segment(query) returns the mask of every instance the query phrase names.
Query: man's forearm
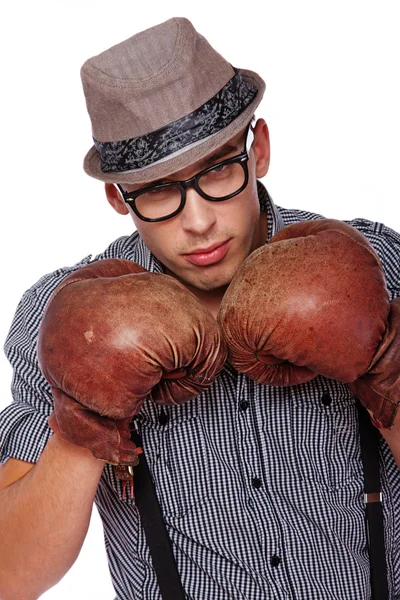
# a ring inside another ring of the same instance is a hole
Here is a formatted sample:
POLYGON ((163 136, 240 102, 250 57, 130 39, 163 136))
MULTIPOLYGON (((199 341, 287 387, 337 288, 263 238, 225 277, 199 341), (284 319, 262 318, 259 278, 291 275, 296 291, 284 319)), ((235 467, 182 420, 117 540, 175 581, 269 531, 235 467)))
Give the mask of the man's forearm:
POLYGON ((33 600, 57 583, 69 569, 77 557, 87 532, 94 498, 104 464, 94 458, 88 450, 72 445, 55 435, 50 440, 37 464, 23 477, 0 492, 0 600, 16 599, 23 600, 33 600))

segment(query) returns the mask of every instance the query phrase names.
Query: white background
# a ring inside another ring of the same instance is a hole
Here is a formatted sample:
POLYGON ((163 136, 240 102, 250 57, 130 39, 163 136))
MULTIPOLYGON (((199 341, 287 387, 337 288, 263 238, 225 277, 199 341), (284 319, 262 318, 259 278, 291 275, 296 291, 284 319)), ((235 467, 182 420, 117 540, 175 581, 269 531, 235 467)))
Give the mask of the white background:
MULTIPOLYGON (((0 44, 1 108, 1 234, 2 276, 0 334, 5 339, 16 305, 23 291, 44 273, 75 262, 87 254, 100 252, 116 237, 132 232, 131 221, 114 213, 105 200, 101 183, 86 176, 81 167, 83 156, 91 145, 91 133, 78 72, 83 61, 141 30, 173 16, 186 16, 233 65, 257 71, 266 81, 266 94, 257 114, 266 118, 270 128, 272 151, 271 169, 264 181, 277 204, 311 210, 332 217, 346 219, 360 216, 381 221, 400 231, 400 136, 399 21, 397 0, 337 0, 276 0, 225 2, 209 0, 193 3, 177 0, 167 2, 82 0, 78 2, 13 1, 2 7, 0 44)), ((96 513, 80 558, 61 583, 42 597, 48 599, 111 600, 114 596, 108 573, 99 521, 96 513)), ((0 409, 10 403, 10 368, 2 355, 0 409)))

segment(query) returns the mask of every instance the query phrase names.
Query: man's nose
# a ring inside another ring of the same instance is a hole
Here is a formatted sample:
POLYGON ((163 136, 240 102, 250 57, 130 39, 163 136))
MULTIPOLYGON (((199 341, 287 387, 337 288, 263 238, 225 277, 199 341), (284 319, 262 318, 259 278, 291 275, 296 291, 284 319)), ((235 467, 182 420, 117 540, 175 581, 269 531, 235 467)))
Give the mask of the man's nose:
POLYGON ((207 200, 201 197, 194 188, 186 188, 186 203, 181 215, 181 222, 184 230, 193 232, 199 234, 203 234, 213 227, 216 221, 215 203, 207 200))

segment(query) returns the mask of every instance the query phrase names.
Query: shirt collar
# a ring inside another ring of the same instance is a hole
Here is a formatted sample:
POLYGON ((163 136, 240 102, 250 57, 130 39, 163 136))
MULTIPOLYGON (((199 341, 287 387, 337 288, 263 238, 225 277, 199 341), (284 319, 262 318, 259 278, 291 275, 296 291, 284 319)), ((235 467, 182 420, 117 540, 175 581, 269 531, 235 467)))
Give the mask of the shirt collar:
POLYGON ((267 213, 267 221, 268 225, 267 238, 266 243, 274 235, 279 231, 285 226, 282 218, 272 199, 264 185, 259 181, 257 181, 257 188, 261 211, 262 211, 267 213))

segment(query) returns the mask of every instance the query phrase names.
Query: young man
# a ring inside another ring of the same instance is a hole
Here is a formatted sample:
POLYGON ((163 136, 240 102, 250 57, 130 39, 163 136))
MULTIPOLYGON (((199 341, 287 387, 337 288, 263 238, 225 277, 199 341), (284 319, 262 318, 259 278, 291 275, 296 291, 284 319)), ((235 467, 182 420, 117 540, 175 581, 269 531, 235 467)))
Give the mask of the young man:
MULTIPOLYGON (((210 387, 196 397, 178 406, 160 406, 146 400, 141 409, 143 444, 185 593, 190 599, 368 599, 371 593, 358 424, 354 398, 347 386, 321 376, 299 386, 278 387, 256 384, 227 364, 210 387)), ((115 241, 96 259, 119 258, 135 262, 152 272, 166 272, 183 283, 215 317, 230 281, 246 257, 286 225, 320 217, 276 207, 258 179, 268 173, 269 139, 265 120, 250 123, 264 91, 264 82, 253 72, 235 69, 213 50, 186 19, 174 19, 139 34, 84 63, 82 77, 95 142, 85 159, 85 172, 105 182, 107 200, 118 213, 131 214, 138 232, 115 241)), ((51 431, 48 422, 54 403, 50 388, 38 367, 36 345, 42 313, 55 287, 85 262, 44 277, 23 296, 5 346, 14 368, 14 403, 3 412, 1 422, 2 454, 0 508, 0 594, 1 598, 35 598, 62 578, 77 557, 85 536, 94 499, 103 520, 112 579, 119 599, 140 598, 159 600, 160 591, 133 497, 126 495, 113 467, 96 459, 90 451, 51 431)), ((399 470, 393 456, 399 460, 399 416, 390 430, 381 430, 391 449, 382 441, 382 477, 387 569, 391 599, 400 598, 399 470)), ((400 235, 381 225, 360 220, 352 223, 372 242, 382 261, 391 298, 399 296, 400 235)))

